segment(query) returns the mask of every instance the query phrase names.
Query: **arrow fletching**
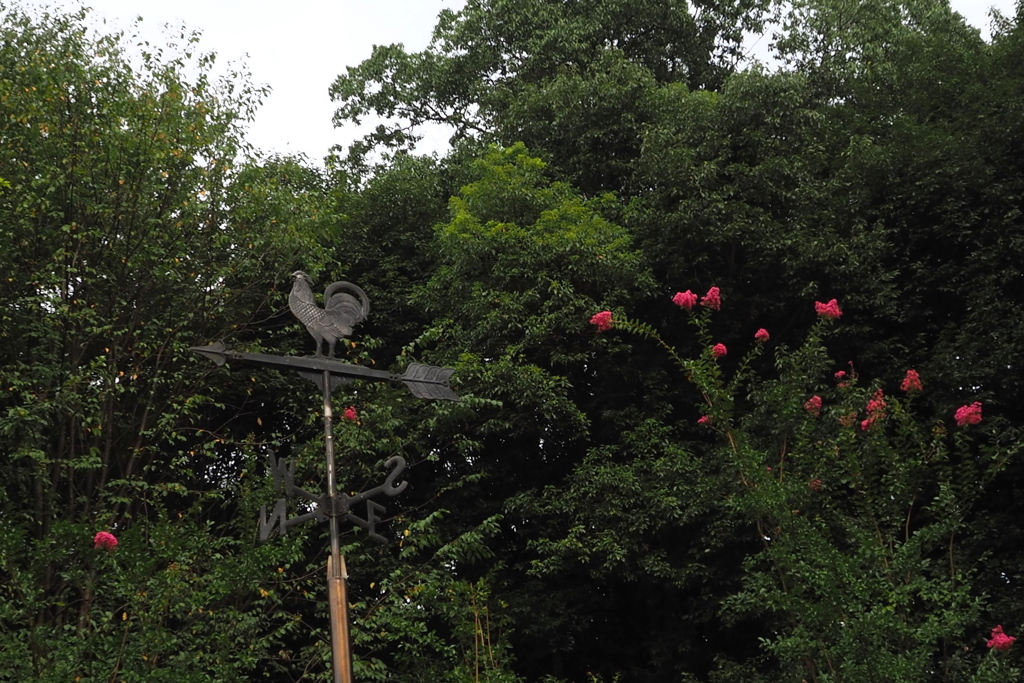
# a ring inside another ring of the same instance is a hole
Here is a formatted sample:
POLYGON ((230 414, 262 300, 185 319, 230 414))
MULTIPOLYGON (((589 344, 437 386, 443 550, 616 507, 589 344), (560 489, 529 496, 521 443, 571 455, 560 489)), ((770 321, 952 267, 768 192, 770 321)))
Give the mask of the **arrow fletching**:
POLYGON ((414 363, 409 365, 404 375, 399 378, 416 398, 439 400, 459 400, 458 395, 448 387, 448 382, 455 370, 454 368, 433 366, 422 364, 414 363))

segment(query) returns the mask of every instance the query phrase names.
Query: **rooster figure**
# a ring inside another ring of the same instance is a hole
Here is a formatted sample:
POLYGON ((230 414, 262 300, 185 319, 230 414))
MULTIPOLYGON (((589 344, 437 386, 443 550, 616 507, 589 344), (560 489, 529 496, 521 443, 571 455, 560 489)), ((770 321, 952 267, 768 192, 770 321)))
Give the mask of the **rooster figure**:
POLYGON ((334 358, 336 342, 351 335, 354 326, 364 320, 369 312, 369 300, 364 291, 355 285, 347 282, 335 282, 328 286, 324 293, 324 308, 318 308, 312 289, 313 282, 305 272, 297 271, 292 274, 293 282, 288 301, 290 310, 305 327, 317 343, 316 356, 322 356, 322 345, 325 341, 328 346, 328 357, 334 358))

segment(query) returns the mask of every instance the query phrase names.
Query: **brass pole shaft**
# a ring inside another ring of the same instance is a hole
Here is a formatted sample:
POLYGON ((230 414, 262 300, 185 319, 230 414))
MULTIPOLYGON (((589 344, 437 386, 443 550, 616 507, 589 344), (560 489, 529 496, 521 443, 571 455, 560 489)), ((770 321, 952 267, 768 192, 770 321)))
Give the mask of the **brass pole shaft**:
POLYGON ((350 646, 350 636, 348 616, 347 574, 344 557, 341 558, 340 571, 335 570, 338 565, 333 565, 333 558, 328 557, 328 584, 329 606, 331 622, 333 667, 335 683, 353 683, 350 646))

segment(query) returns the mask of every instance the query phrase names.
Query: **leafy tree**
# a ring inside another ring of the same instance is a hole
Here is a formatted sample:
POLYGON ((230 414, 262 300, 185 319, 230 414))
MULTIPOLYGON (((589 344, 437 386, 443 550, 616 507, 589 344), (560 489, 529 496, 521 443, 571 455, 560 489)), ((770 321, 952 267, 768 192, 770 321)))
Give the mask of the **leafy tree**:
POLYGON ((443 445, 416 473, 428 491, 449 514, 436 529, 441 538, 455 538, 500 515, 499 531, 486 542, 493 559, 459 565, 457 576, 472 583, 484 579, 513 621, 508 635, 516 649, 516 670, 536 678, 552 671, 538 670, 538 660, 548 660, 548 646, 539 651, 524 644, 524 631, 530 632, 525 641, 563 647, 559 623, 570 614, 557 614, 565 595, 554 591, 537 600, 537 583, 524 574, 524 546, 538 531, 529 520, 504 508, 507 498, 542 481, 558 481, 573 467, 591 429, 606 430, 606 425, 591 425, 581 406, 591 400, 587 364, 592 358, 592 338, 580 321, 582 314, 604 300, 624 301, 651 284, 625 232, 600 214, 605 199, 584 200, 566 184, 548 182, 543 164, 519 145, 506 149, 493 148, 472 166, 469 182, 451 202, 449 221, 437 228, 433 251, 437 259, 431 279, 414 291, 413 304, 433 321, 405 352, 406 358, 456 366, 462 407, 443 408, 428 424, 432 440, 443 445))
POLYGON ((340 106, 334 117, 337 125, 373 114, 387 121, 349 151, 352 163, 373 149, 404 149, 416 140, 416 128, 427 121, 452 126, 456 141, 467 138, 510 145, 518 140, 547 157, 586 193, 616 189, 623 165, 636 155, 637 130, 645 121, 643 106, 636 96, 648 83, 684 83, 692 87, 718 88, 739 59, 743 30, 758 29, 771 3, 766 0, 738 2, 658 0, 625 3, 620 0, 584 0, 565 3, 548 0, 469 0, 460 12, 442 11, 430 46, 421 53, 408 54, 401 45, 377 46, 368 60, 339 77, 331 87, 331 96, 340 106))
POLYGON ((360 336, 378 338, 385 346, 376 352, 380 358, 394 358, 409 341, 417 337, 430 319, 410 301, 412 291, 435 268, 437 257, 433 243, 434 227, 447 219, 447 200, 458 191, 447 167, 431 159, 399 154, 391 163, 363 181, 362 187, 334 189, 338 216, 333 259, 343 270, 345 276, 365 289, 373 302, 373 314, 360 329, 360 336))
POLYGON ((185 36, 182 51, 144 50, 138 66, 129 65, 120 35, 91 35, 85 27, 85 11, 30 16, 18 8, 4 8, 1 48, 0 174, 10 183, 0 196, 0 257, 8 267, 0 287, 0 363, 3 387, 0 409, 0 521, 2 584, 0 679, 46 681, 132 679, 189 681, 240 680, 269 658, 271 649, 296 624, 279 618, 254 588, 300 557, 294 545, 257 549, 251 525, 231 514, 252 504, 237 500, 237 466, 247 450, 230 439, 237 429, 224 405, 245 406, 246 392, 212 374, 187 350, 191 344, 243 335, 282 302, 269 300, 279 265, 318 251, 314 230, 274 227, 283 216, 255 215, 256 199, 240 200, 258 184, 251 169, 238 169, 242 126, 261 96, 239 73, 217 82, 209 77, 213 56, 193 53, 196 36, 185 36), (110 531, 120 540, 116 549, 92 548, 97 531, 110 531))

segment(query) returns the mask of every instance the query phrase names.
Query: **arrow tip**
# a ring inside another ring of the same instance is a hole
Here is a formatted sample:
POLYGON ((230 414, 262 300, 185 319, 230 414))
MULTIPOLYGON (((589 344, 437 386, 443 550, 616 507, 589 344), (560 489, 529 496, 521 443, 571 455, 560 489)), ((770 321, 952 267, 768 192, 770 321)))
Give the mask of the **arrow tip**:
POLYGON ((222 341, 218 341, 206 346, 196 347, 190 347, 190 350, 199 354, 213 361, 218 366, 223 366, 226 362, 225 352, 226 348, 222 341))

